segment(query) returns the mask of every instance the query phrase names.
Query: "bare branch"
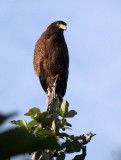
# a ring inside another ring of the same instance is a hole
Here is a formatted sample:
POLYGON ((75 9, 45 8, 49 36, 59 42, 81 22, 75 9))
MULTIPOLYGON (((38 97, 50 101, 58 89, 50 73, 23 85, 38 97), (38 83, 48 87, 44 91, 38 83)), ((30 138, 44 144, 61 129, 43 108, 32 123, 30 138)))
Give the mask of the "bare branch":
POLYGON ((80 143, 80 147, 82 150, 82 154, 80 155, 76 155, 73 160, 84 160, 87 154, 86 153, 86 146, 85 145, 90 142, 91 138, 97 134, 93 134, 90 132, 86 135, 88 136, 86 140, 84 140, 81 142, 80 143))
POLYGON ((83 145, 89 143, 92 137, 96 135, 95 132, 93 135, 90 131, 87 135, 89 137, 85 140, 87 141, 83 141, 83 145))

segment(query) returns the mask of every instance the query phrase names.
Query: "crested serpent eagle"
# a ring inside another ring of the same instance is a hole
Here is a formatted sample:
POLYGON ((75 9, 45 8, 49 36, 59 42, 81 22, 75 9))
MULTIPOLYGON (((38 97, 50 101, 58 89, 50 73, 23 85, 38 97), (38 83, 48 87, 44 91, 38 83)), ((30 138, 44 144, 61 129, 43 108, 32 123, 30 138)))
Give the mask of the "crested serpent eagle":
POLYGON ((63 31, 66 30, 66 23, 62 21, 56 21, 48 26, 44 33, 43 33, 39 39, 36 43, 34 54, 34 69, 36 72, 40 80, 40 82, 44 91, 47 93, 47 91, 48 87, 52 85, 54 78, 57 77, 57 84, 55 92, 57 97, 60 99, 62 99, 65 94, 67 86, 68 74, 69 60, 68 49, 64 38, 63 31))

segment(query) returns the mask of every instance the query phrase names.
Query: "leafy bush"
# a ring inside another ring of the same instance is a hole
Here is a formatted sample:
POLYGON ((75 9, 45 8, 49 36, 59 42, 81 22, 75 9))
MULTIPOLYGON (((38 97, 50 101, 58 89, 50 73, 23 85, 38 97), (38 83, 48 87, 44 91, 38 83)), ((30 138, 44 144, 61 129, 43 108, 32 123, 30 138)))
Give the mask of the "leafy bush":
POLYGON ((48 111, 44 112, 41 112, 39 108, 32 108, 26 113, 24 114, 27 116, 31 116, 32 122, 31 120, 28 124, 25 120, 20 120, 16 121, 14 120, 9 123, 11 123, 20 126, 20 128, 24 128, 29 133, 33 135, 35 135, 36 138, 41 138, 41 140, 47 140, 47 138, 56 138, 53 140, 57 140, 58 141, 54 141, 52 140, 49 145, 44 148, 42 148, 38 146, 38 149, 33 147, 31 151, 37 151, 39 150, 40 155, 45 148, 46 153, 47 152, 49 152, 53 153, 53 157, 57 157, 55 158, 58 159, 64 160, 67 153, 72 153, 79 152, 83 149, 85 149, 83 145, 87 144, 86 143, 86 136, 84 135, 76 136, 67 134, 65 131, 72 128, 72 126, 67 120, 67 118, 72 118, 78 113, 74 110, 70 110, 68 109, 69 105, 67 101, 64 101, 61 105, 61 107, 56 109, 56 111, 58 115, 56 118, 52 113, 51 115, 48 111), (58 142, 58 144, 55 143, 58 142))

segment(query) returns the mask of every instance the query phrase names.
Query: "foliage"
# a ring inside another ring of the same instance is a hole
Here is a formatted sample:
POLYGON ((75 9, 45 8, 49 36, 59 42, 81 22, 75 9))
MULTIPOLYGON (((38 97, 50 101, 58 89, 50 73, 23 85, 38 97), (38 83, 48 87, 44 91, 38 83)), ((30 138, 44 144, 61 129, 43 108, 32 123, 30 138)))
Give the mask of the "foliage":
MULTIPOLYGON (((51 150, 55 148, 55 146, 59 146, 55 137, 54 136, 42 137, 38 137, 31 133, 27 131, 27 130, 22 123, 24 123, 23 119, 22 121, 18 121, 21 127, 17 127, 13 129, 10 129, 6 131, 0 133, 0 160, 5 160, 5 159, 15 155, 24 153, 28 152, 29 153, 33 152, 37 150, 42 150, 40 151, 47 149, 47 148, 51 150), (50 143, 53 142, 52 144, 50 143)), ((5 115, 0 114, 0 124, 2 125, 5 120, 10 117, 14 115, 15 114, 5 115)))
MULTIPOLYGON (((3 160, 10 157, 18 154, 27 153, 31 154, 31 153, 36 151, 40 154, 43 152, 49 152, 53 153, 53 157, 56 157, 57 160, 64 160, 66 156, 67 153, 71 153, 78 152, 82 151, 83 155, 84 159, 86 155, 86 148, 84 145, 88 143, 93 135, 89 133, 90 139, 87 140, 85 135, 76 136, 67 134, 65 131, 72 128, 72 125, 66 119, 74 117, 77 113, 76 111, 68 109, 69 105, 67 101, 64 101, 60 107, 61 108, 57 108, 56 113, 57 111, 58 116, 54 117, 54 115, 49 113, 48 111, 44 112, 41 112, 40 109, 36 108, 31 108, 26 114, 25 112, 25 116, 31 116, 32 120, 28 123, 24 120, 11 121, 10 123, 13 124, 17 125, 17 127, 13 129, 11 129, 2 133, 0 133, 0 140, 1 144, 0 149, 0 160, 3 160)), ((0 119, 0 123, 1 123, 6 119, 13 115, 2 116, 1 114, 0 119)), ((78 156, 80 160, 82 156, 82 155, 77 155, 76 160, 78 156)))
MULTIPOLYGON (((40 109, 36 108, 32 108, 26 113, 24 114, 27 116, 31 116, 32 119, 33 120, 28 123, 24 120, 12 121, 10 123, 26 128, 30 133, 34 133, 37 137, 45 137, 52 136, 56 137, 59 142, 61 142, 59 146, 57 148, 57 144, 55 147, 54 154, 58 160, 59 159, 64 160, 66 155, 66 153, 70 153, 79 152, 81 151, 81 142, 86 140, 86 136, 82 135, 78 136, 70 135, 65 132, 67 129, 71 129, 72 125, 67 121, 67 118, 71 118, 75 116, 78 113, 74 110, 68 110, 69 105, 67 101, 64 101, 59 109, 58 107, 57 109, 58 117, 59 118, 55 117, 47 111, 45 112, 41 112, 40 109), (60 141, 61 140, 63 141, 60 141)), ((48 153, 50 150, 49 148, 48 153)))

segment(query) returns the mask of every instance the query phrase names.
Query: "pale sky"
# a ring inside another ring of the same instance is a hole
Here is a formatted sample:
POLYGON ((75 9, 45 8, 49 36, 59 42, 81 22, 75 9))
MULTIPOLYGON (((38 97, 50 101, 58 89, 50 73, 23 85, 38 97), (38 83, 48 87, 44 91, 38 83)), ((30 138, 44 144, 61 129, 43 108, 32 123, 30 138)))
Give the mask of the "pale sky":
MULTIPOLYGON (((73 130, 69 132, 72 134, 79 135, 91 131, 97 134, 87 146, 87 155, 86 160, 114 160, 117 153, 117 149, 121 150, 121 1, 119 0, 74 0, 60 0, 62 1, 50 0, 42 1, 38 0, 34 1, 30 0, 23 1, 7 0, 1 0, 0 5, 0 63, 0 100, 1 104, 0 111, 3 113, 9 113, 17 110, 19 115, 10 119, 24 119, 29 121, 28 117, 23 116, 31 107, 38 107, 41 111, 45 111, 46 101, 46 96, 40 85, 38 78, 34 72, 33 65, 33 56, 35 44, 38 39, 49 24, 57 20, 64 20, 67 24, 67 30, 64 34, 68 47, 70 59, 69 74, 68 87, 64 99, 68 100, 71 109, 75 109, 78 114, 74 119, 69 120, 73 126, 73 130)), ((72 159, 71 154, 65 159, 72 159)), ((22 158, 12 158, 12 160, 19 160, 22 158)))

